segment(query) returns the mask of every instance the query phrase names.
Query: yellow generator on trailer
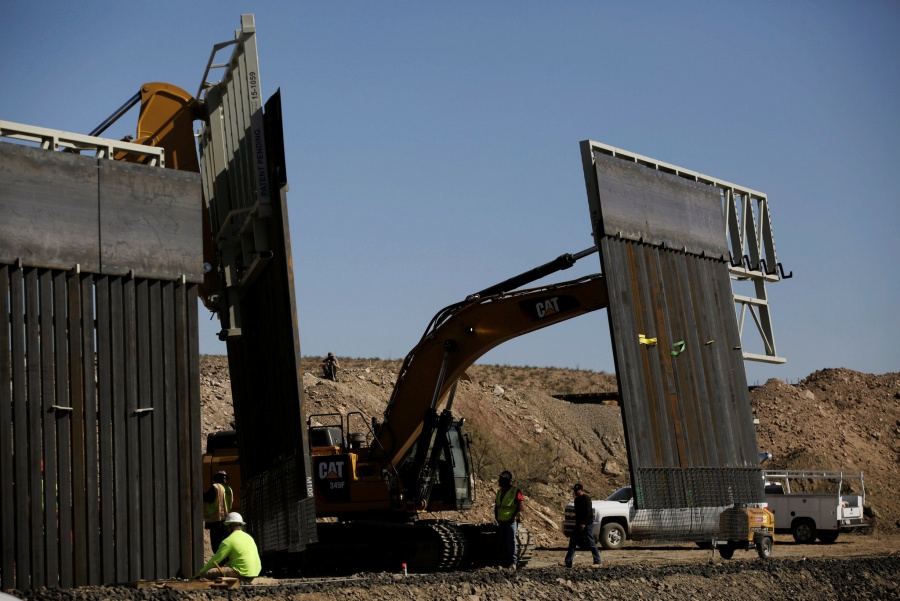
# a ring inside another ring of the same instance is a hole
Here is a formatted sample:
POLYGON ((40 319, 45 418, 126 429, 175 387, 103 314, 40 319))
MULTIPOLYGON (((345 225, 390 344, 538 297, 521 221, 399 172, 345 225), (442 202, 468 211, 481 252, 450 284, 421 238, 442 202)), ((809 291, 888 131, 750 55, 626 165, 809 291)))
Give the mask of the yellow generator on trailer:
POLYGON ((719 532, 715 545, 723 559, 732 559, 735 550, 747 550, 755 548, 760 558, 765 559, 771 556, 774 538, 774 514, 764 507, 749 507, 744 504, 736 504, 722 512, 719 522, 719 532))

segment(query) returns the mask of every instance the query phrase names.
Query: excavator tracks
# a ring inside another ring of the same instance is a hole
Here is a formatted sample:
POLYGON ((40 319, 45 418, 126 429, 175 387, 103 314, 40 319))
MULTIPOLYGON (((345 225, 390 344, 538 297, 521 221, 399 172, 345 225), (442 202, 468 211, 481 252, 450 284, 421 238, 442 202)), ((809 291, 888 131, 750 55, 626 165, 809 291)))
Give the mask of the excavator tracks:
MULTIPOLYGON (((418 573, 475 569, 500 565, 499 538, 494 525, 477 525, 438 520, 396 524, 367 522, 321 523, 317 526, 319 541, 301 554, 293 554, 273 560, 263 559, 269 568, 277 561, 279 567, 275 571, 284 576, 300 573, 305 576, 317 574, 349 574, 363 572, 401 572, 405 566, 409 573, 418 573)), ((531 558, 534 548, 528 529, 520 527, 518 536, 519 546, 519 559, 517 567, 523 568, 531 558)))
MULTIPOLYGON (((470 551, 462 567, 469 569, 475 569, 485 567, 500 566, 502 554, 500 549, 499 536, 494 525, 457 524, 459 528, 463 531, 469 544, 470 551)), ((525 527, 520 524, 517 531, 517 548, 518 560, 516 565, 518 569, 525 567, 532 558, 535 546, 530 533, 525 527)))

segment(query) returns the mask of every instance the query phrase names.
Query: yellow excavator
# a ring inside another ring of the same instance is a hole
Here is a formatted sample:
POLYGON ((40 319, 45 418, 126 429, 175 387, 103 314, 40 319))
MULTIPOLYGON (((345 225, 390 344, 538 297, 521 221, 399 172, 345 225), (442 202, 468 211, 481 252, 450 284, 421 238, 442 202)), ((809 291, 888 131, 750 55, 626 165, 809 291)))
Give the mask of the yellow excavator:
MULTIPOLYGON (((303 556, 303 565, 320 571, 347 565, 350 556, 354 570, 396 569, 403 562, 416 571, 448 570, 498 565, 500 556, 494 525, 463 523, 431 517, 442 512, 471 509, 475 491, 464 421, 451 413, 456 386, 468 367, 489 350, 510 339, 606 307, 606 284, 599 274, 543 287, 519 290, 514 288, 570 266, 580 258, 597 251, 592 248, 575 255, 565 254, 551 262, 474 294, 437 312, 418 344, 405 357, 383 419, 369 419, 358 412, 309 415, 308 419, 317 517, 337 519, 318 523, 319 543, 303 556)), ((237 472, 237 432, 229 431, 209 435, 204 460, 205 478, 219 470, 237 472)), ((528 563, 534 546, 526 528, 519 527, 518 567, 528 563)))

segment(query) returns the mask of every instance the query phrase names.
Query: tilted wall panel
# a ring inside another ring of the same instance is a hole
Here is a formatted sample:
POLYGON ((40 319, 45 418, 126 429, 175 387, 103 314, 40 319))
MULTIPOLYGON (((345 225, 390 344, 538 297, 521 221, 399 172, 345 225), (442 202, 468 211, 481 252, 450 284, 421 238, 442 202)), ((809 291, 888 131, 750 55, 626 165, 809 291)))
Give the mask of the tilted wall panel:
POLYGON ((280 93, 273 94, 263 110, 254 22, 251 15, 244 15, 228 61, 215 60, 228 66, 227 73, 201 89, 210 119, 205 123, 199 139, 205 197, 221 263, 217 266, 223 285, 216 305, 222 325, 220 336, 227 343, 242 478, 241 511, 261 552, 301 551, 316 538, 312 479, 300 367, 300 353, 289 229, 280 93))
POLYGON ((757 503, 763 500, 761 473, 727 266, 723 259, 726 249, 719 193, 710 187, 592 151, 585 143, 582 148, 592 223, 610 299, 608 314, 622 404, 631 475, 638 507, 652 509, 719 507, 738 503, 757 503))

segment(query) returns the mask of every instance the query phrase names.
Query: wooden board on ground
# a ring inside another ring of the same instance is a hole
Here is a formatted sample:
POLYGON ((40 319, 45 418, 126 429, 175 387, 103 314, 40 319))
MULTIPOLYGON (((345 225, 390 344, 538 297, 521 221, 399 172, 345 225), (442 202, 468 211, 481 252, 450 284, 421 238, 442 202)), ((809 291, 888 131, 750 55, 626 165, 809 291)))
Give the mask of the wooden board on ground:
POLYGON ((237 578, 222 577, 214 580, 169 580, 147 581, 140 581, 131 585, 135 588, 140 589, 156 589, 189 590, 226 589, 239 588, 239 582, 237 578))

